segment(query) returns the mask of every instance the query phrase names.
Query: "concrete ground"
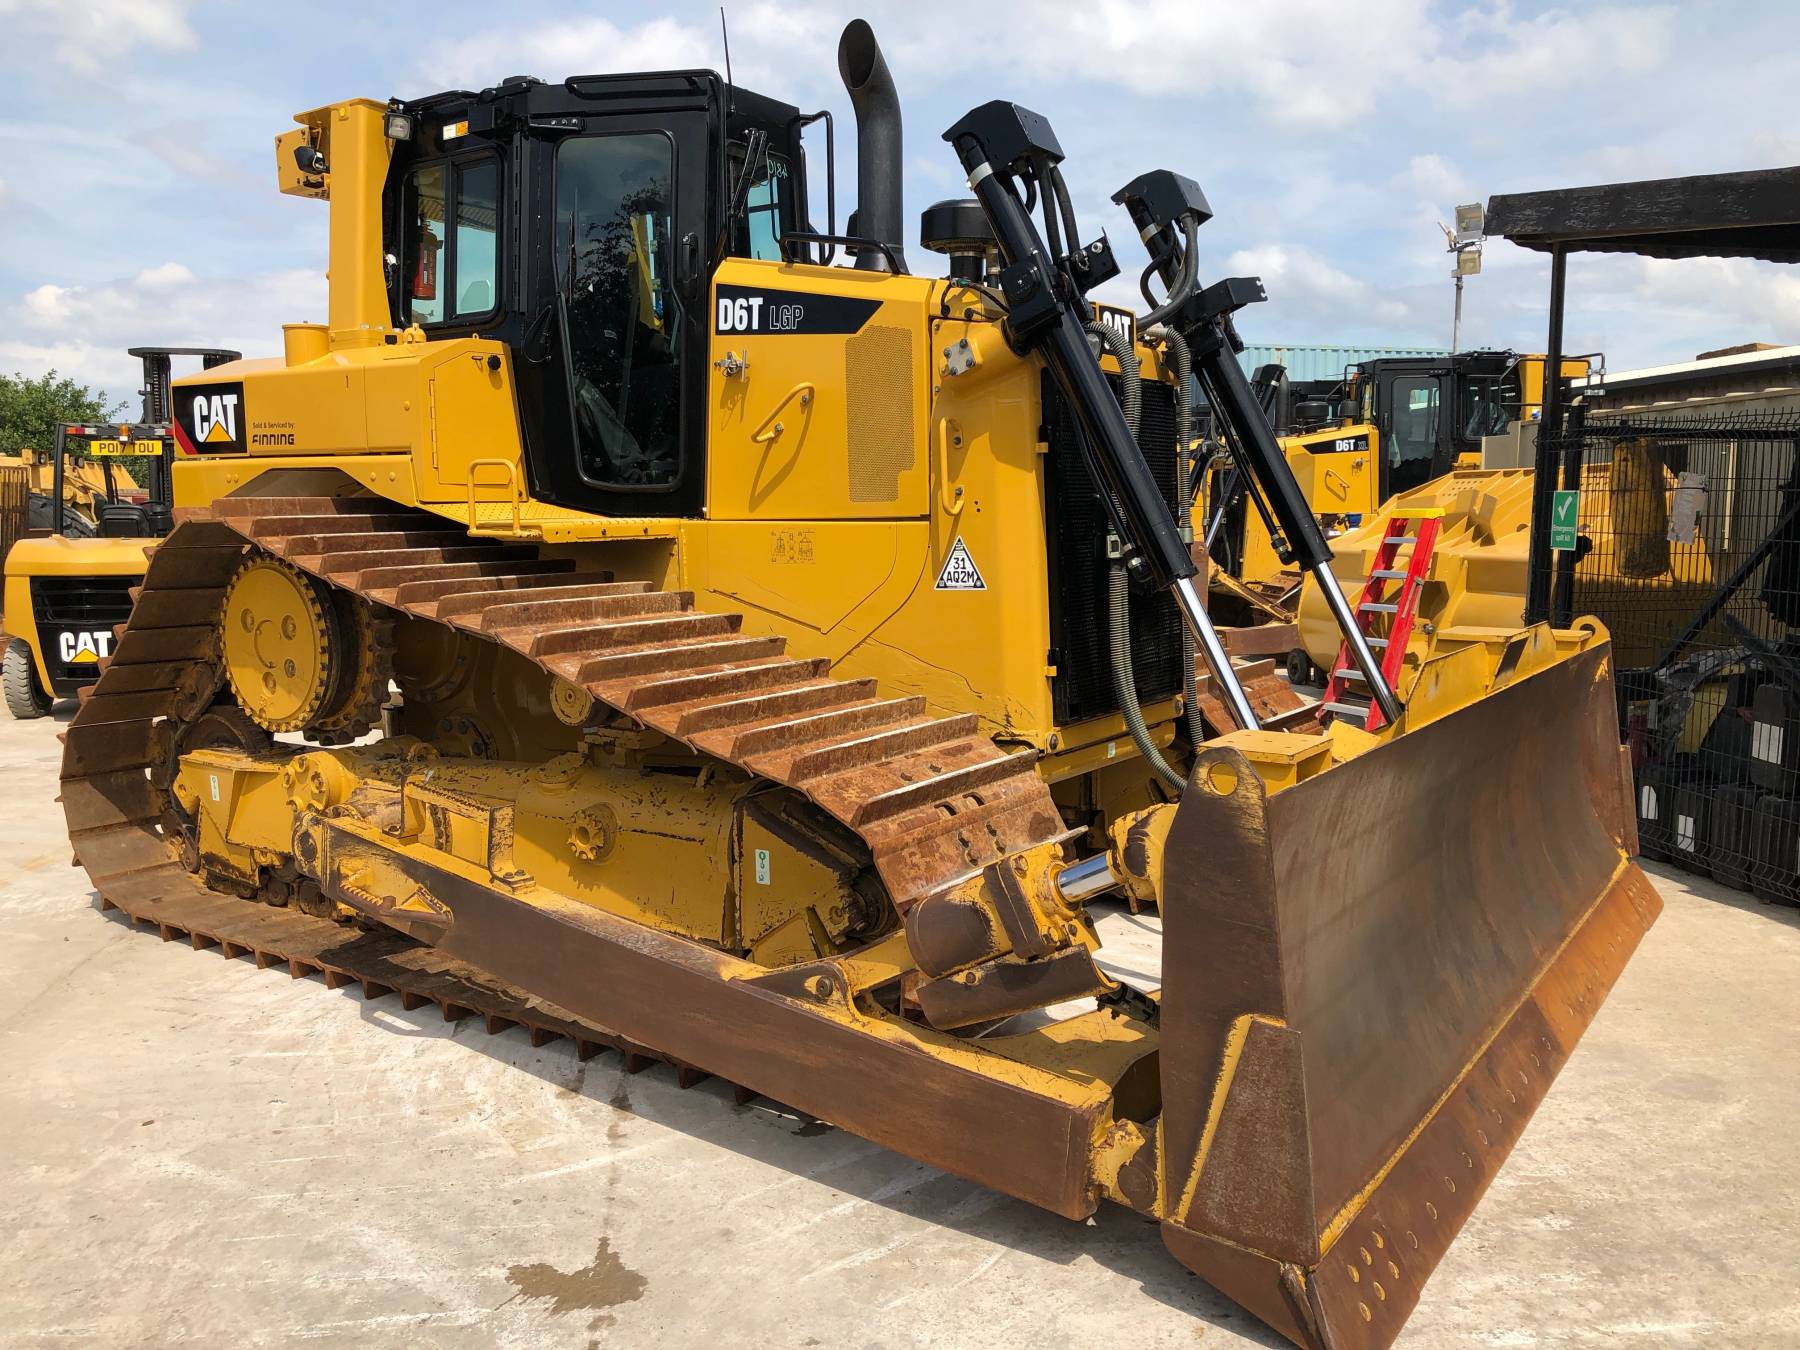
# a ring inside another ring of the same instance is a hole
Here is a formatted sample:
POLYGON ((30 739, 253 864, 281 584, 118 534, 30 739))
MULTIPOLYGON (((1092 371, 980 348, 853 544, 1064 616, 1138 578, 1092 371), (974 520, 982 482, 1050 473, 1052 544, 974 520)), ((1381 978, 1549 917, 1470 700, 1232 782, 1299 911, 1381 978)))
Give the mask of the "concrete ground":
MULTIPOLYGON (((1078 1226, 763 1104, 740 1108, 717 1079, 683 1093, 662 1067, 628 1077, 612 1055, 579 1065, 566 1042, 534 1050, 517 1030, 494 1037, 417 1012, 138 933, 99 909, 69 857, 54 796, 57 722, 0 725, 0 1270, 0 1344, 31 1345, 855 1346, 1271 1346, 1280 1342, 1174 1263, 1150 1224, 1114 1207, 1078 1226)), ((1791 1141, 1800 1112, 1800 915, 1676 873, 1656 874, 1668 907, 1430 1286, 1401 1343, 1408 1350, 1469 1346, 1800 1346, 1800 1290, 1791 1261, 1800 1197, 1791 1141)))

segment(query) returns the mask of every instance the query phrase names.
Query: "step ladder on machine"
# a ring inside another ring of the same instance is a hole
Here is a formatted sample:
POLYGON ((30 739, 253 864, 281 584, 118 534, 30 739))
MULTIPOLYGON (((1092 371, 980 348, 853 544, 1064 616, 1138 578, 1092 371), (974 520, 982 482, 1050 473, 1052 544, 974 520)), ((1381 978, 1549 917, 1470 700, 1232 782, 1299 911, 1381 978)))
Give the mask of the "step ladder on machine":
MULTIPOLYGON (((1443 514, 1441 507, 1397 508, 1391 513, 1354 609, 1356 621, 1371 648, 1380 656, 1380 669, 1390 688, 1397 689, 1408 640, 1417 615, 1423 581, 1428 577, 1443 514), (1403 547, 1411 550, 1403 564, 1398 557, 1403 547), (1390 594, 1389 583, 1399 583, 1390 594)), ((1368 731, 1378 730, 1385 722, 1380 709, 1367 694, 1365 678, 1352 659, 1348 642, 1343 642, 1329 675, 1321 706, 1321 718, 1336 716, 1354 721, 1368 731)))

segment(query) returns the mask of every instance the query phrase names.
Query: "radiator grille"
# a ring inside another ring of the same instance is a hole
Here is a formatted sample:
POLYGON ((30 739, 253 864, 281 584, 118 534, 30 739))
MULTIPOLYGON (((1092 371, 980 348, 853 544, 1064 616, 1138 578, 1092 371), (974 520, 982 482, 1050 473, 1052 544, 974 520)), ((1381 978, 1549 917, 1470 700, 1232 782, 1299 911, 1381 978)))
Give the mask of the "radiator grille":
MULTIPOLYGON (((1045 376, 1043 402, 1048 446, 1046 509, 1051 578, 1051 662, 1059 671, 1052 681, 1054 713, 1059 726, 1118 712, 1110 668, 1106 543, 1108 513, 1083 461, 1077 424, 1053 382, 1045 376)), ((1131 595, 1131 643, 1136 686, 1140 703, 1168 698, 1181 691, 1181 619, 1172 598, 1161 591, 1131 595)), ((1139 440, 1152 473, 1174 511, 1176 446, 1173 391, 1166 383, 1142 381, 1143 401, 1139 440)))
POLYGON ((850 499, 855 502, 893 502, 899 498, 899 475, 915 467, 917 450, 913 410, 914 371, 913 334, 908 328, 873 324, 848 339, 845 345, 847 444, 850 499))
POLYGON ((98 659, 110 653, 113 626, 126 622, 131 612, 130 588, 140 583, 141 577, 39 577, 30 578, 30 591, 40 643, 56 694, 66 694, 98 677, 98 659))

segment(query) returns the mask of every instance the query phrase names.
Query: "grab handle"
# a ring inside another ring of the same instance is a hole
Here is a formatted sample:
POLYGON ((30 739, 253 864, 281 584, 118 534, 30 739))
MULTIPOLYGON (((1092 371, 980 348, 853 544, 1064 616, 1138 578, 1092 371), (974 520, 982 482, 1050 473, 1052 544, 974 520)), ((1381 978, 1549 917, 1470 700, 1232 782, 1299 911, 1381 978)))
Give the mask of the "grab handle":
MULTIPOLYGON (((949 461, 949 453, 952 437, 952 424, 948 418, 939 418, 937 426, 938 453, 939 503, 944 513, 953 518, 961 514, 964 504, 963 488, 959 484, 952 489, 949 461)), ((955 436, 960 444, 960 432, 955 436)))
POLYGON ((812 383, 803 381, 795 385, 775 406, 750 437, 753 444, 772 444, 786 429, 776 418, 797 398, 802 409, 809 408, 816 391, 812 383))

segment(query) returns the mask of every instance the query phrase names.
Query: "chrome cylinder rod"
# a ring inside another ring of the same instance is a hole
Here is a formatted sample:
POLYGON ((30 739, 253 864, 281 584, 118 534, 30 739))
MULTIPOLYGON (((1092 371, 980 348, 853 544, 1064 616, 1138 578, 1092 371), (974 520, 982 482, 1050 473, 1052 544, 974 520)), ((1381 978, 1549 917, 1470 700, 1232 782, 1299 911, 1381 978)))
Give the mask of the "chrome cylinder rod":
POLYGON ((1322 594, 1350 650, 1353 661, 1364 679, 1374 703, 1379 707, 1386 722, 1392 724, 1400 717, 1403 707, 1387 681, 1327 561, 1311 569, 1311 575, 1322 594))
POLYGON ((1220 638, 1204 608, 1192 577, 1176 579, 1171 588, 1184 621, 1192 632, 1203 652, 1212 675, 1233 718, 1242 730, 1260 730, 1260 725, 1220 638))
POLYGON ((1055 874, 1054 883, 1061 898, 1068 904, 1081 904, 1115 888, 1121 883, 1114 871, 1109 854, 1101 853, 1073 863, 1055 874))

